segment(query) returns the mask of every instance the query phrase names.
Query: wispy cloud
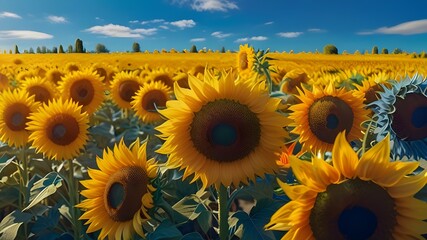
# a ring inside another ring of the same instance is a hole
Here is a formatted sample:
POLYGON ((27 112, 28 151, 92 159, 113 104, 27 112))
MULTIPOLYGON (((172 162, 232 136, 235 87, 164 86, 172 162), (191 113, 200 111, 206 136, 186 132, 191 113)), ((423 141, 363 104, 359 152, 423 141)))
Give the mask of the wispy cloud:
POLYGON ((139 22, 138 20, 132 20, 128 22, 131 24, 135 24, 139 22))
POLYGON ((142 28, 132 29, 128 27, 119 25, 111 24, 106 24, 108 25, 98 26, 94 26, 85 30, 87 32, 89 32, 93 34, 97 34, 106 36, 110 37, 127 38, 143 38, 144 36, 148 36, 153 35, 157 33, 157 29, 155 28, 143 29, 142 28))
POLYGON ((95 17, 95 20, 100 21, 102 21, 105 20, 99 17, 95 17))
POLYGON ((162 25, 158 27, 164 29, 166 30, 170 28, 169 27, 165 25, 162 25))
POLYGON ((309 32, 321 33, 326 32, 326 30, 318 28, 311 28, 306 30, 309 32))
POLYGON ((51 15, 47 17, 47 20, 52 23, 66 23, 68 22, 66 18, 61 16, 57 16, 51 15))
POLYGON ((250 37, 240 38, 234 41, 238 43, 241 42, 256 41, 264 41, 268 39, 267 37, 263 36, 252 36, 254 37, 250 37))
POLYGON ((303 32, 281 32, 276 34, 279 36, 285 38, 296 38, 303 34, 303 32))
POLYGON ((142 21, 141 24, 143 25, 147 24, 162 23, 166 21, 163 19, 152 19, 154 20, 150 20, 142 21))
POLYGON ((399 24, 394 26, 388 27, 381 27, 377 29, 370 31, 366 31, 358 32, 357 34, 361 35, 382 34, 389 34, 406 35, 410 35, 427 33, 427 19, 422 19, 420 20, 410 21, 402 23, 399 24))
POLYGON ((224 33, 220 31, 215 31, 217 32, 213 32, 211 35, 211 36, 222 39, 222 38, 226 38, 232 35, 231 33, 224 33))
POLYGON ((0 39, 24 39, 33 40, 48 39, 52 39, 53 37, 54 36, 46 33, 34 31, 24 30, 10 30, 8 31, 0 31, 0 39))
POLYGON ((202 42, 206 41, 206 38, 194 38, 189 41, 191 42, 202 42))
POLYGON ((268 21, 270 22, 265 22, 264 25, 270 25, 274 24, 274 21, 268 21))
POLYGON ((190 5, 192 9, 193 9, 197 11, 217 11, 226 12, 229 10, 238 9, 238 8, 237 4, 230 0, 172 0, 172 2, 177 3, 181 5, 190 5))
POLYGON ((3 11, 5 12, 1 12, 0 14, 0 18, 10 18, 21 19, 22 17, 15 13, 9 12, 3 11))
POLYGON ((196 24, 193 20, 189 19, 191 20, 182 20, 171 22, 169 23, 172 25, 178 27, 182 29, 187 28, 191 28, 195 26, 196 24))

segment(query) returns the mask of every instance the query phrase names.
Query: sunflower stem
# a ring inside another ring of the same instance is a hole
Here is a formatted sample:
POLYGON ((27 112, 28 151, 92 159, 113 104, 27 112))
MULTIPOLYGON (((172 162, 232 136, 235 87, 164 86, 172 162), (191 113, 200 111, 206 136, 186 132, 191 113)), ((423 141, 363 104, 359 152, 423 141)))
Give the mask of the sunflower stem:
MULTIPOLYGON (((21 210, 25 208, 25 207, 28 203, 29 198, 27 193, 28 193, 27 189, 28 179, 28 165, 26 151, 26 146, 21 147, 21 159, 20 159, 22 166, 22 170, 20 164, 18 164, 19 171, 20 175, 20 192, 21 190, 20 196, 20 200, 21 210)), ((23 232, 25 237, 27 237, 27 225, 25 222, 23 225, 23 232)))
POLYGON ((227 187, 226 187, 222 184, 221 183, 218 194, 219 202, 219 235, 221 240, 228 240, 229 234, 229 228, 228 219, 229 211, 227 203, 228 201, 228 194, 227 187))
POLYGON ((77 200, 78 195, 76 194, 78 190, 76 184, 75 185, 74 172, 74 168, 73 161, 71 158, 69 161, 69 173, 68 186, 70 201, 70 212, 72 220, 74 239, 80 239, 80 236, 79 221, 77 217, 77 212, 75 206, 76 205, 78 201, 77 200))

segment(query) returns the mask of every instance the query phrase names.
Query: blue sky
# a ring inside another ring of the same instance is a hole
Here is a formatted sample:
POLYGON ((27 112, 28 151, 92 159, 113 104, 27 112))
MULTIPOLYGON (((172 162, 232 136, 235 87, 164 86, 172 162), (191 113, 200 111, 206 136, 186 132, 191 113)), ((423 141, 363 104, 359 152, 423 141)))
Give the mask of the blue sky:
POLYGON ((330 43, 336 45, 340 51, 371 50, 374 45, 391 50, 397 47, 409 52, 427 50, 427 1, 423 0, 279 0, 133 0, 126 1, 84 0, 65 1, 50 0, 0 0, 0 50, 13 49, 14 44, 18 45, 21 51, 30 47, 45 46, 49 48, 62 44, 65 49, 78 38, 83 40, 84 47, 88 50, 94 50, 96 43, 102 43, 112 51, 130 51, 133 42, 140 43, 142 50, 167 49, 174 48, 178 50, 189 49, 194 43, 198 48, 219 49, 223 46, 227 49, 237 50, 240 44, 248 43, 256 48, 283 51, 295 50, 296 52, 322 50, 323 46, 330 43))

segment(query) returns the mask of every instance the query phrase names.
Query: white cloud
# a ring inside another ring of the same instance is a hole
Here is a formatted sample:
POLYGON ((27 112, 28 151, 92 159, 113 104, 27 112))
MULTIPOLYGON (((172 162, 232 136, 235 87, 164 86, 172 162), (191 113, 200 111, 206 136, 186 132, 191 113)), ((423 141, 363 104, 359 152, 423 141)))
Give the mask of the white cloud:
POLYGON ((296 38, 303 34, 303 32, 279 32, 281 33, 277 33, 278 36, 286 38, 296 38))
POLYGON ((238 6, 233 2, 229 0, 193 0, 191 4, 191 6, 194 10, 199 11, 220 11, 225 12, 229 10, 238 9, 238 6))
POLYGON ((95 17, 95 20, 101 21, 105 20, 99 17, 95 17))
POLYGON ((223 38, 224 38, 228 37, 232 35, 231 33, 223 33, 220 31, 215 31, 217 32, 213 32, 211 35, 211 36, 222 39, 223 38))
POLYGON ((6 31, 0 31, 0 39, 27 39, 34 40, 45 39, 49 39, 53 38, 53 36, 49 34, 35 31, 23 30, 10 30, 6 31))
POLYGON ((381 27, 372 31, 366 31, 358 32, 357 34, 361 35, 380 34, 390 34, 407 35, 411 35, 418 34, 427 33, 427 19, 422 19, 420 20, 410 21, 399 24, 394 26, 388 27, 381 27))
POLYGON ((145 36, 153 35, 156 34, 157 30, 156 28, 144 29, 132 29, 128 27, 119 25, 111 24, 106 24, 108 25, 98 26, 94 26, 85 30, 87 32, 89 32, 94 34, 98 34, 110 37, 129 38, 142 38, 145 36))
POLYGON ((250 37, 240 38, 234 41, 237 42, 241 42, 256 41, 264 41, 268 39, 267 37, 263 36, 252 36, 254 37, 250 37))
POLYGON ((194 38, 189 41, 191 42, 202 42, 206 41, 206 38, 194 38))
POLYGON ((49 22, 54 23, 66 23, 68 22, 65 17, 60 16, 56 16, 53 15, 49 16, 48 15, 47 19, 49 22))
POLYGON ((164 25, 162 25, 160 26, 158 27, 166 30, 170 28, 169 27, 164 25))
POLYGON ((129 21, 130 24, 134 24, 140 22, 137 20, 133 20, 129 21))
POLYGON ((5 11, 0 13, 0 18, 10 18, 21 19, 22 17, 14 13, 10 12, 7 12, 5 11))
POLYGON ((321 33, 326 32, 326 30, 317 28, 311 28, 306 30, 309 32, 321 33))
POLYGON ((141 24, 143 25, 147 24, 162 23, 166 21, 163 19, 152 19, 154 20, 150 20, 142 21, 141 24))
POLYGON ((264 23, 264 25, 271 25, 275 22, 274 21, 271 21, 264 23))
POLYGON ((196 24, 193 20, 189 19, 191 20, 182 20, 171 22, 169 23, 172 25, 178 27, 182 29, 187 28, 191 28, 195 26, 196 24))

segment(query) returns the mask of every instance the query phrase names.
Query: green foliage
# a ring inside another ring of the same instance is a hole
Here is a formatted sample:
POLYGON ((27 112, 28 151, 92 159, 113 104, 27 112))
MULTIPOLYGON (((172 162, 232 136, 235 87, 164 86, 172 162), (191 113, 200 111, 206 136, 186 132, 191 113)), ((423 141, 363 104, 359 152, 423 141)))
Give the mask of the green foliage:
POLYGON ((383 48, 381 52, 381 54, 388 54, 389 53, 387 48, 383 48))
POLYGON ((225 47, 222 47, 220 52, 223 53, 225 53, 226 52, 225 47))
POLYGON ((32 214, 22 212, 18 210, 15 210, 6 216, 0 223, 0 240, 3 240, 14 239, 17 237, 18 231, 22 224, 27 223, 32 218, 32 214))
POLYGON ((57 47, 53 47, 52 49, 52 53, 58 53, 58 48, 57 47))
POLYGON ((331 44, 327 44, 329 45, 325 45, 323 49, 323 53, 326 54, 338 54, 338 50, 336 46, 331 44))
POLYGON ((192 45, 190 49, 190 53, 198 53, 197 49, 195 45, 192 45))
POLYGON ((67 51, 69 53, 73 53, 73 46, 71 45, 69 45, 67 51))
POLYGON ((15 54, 19 54, 20 53, 17 45, 15 45, 14 50, 15 48, 14 52, 15 54))
POLYGON ((392 53, 393 54, 401 54, 404 52, 399 48, 395 48, 392 53))
POLYGON ((38 46, 36 49, 36 53, 41 53, 41 48, 38 46))
POLYGON ((134 42, 132 46, 132 52, 141 52, 140 45, 138 42, 134 42))
POLYGON ((77 38, 75 42, 75 52, 78 53, 84 53, 83 41, 81 39, 77 38))
POLYGON ((375 46, 372 48, 372 52, 370 53, 374 54, 378 54, 378 48, 379 47, 375 46))
POLYGON ((58 53, 64 53, 64 50, 62 45, 59 45, 58 53))
POLYGON ((109 51, 104 44, 98 43, 95 48, 95 52, 98 53, 108 53, 109 51))

